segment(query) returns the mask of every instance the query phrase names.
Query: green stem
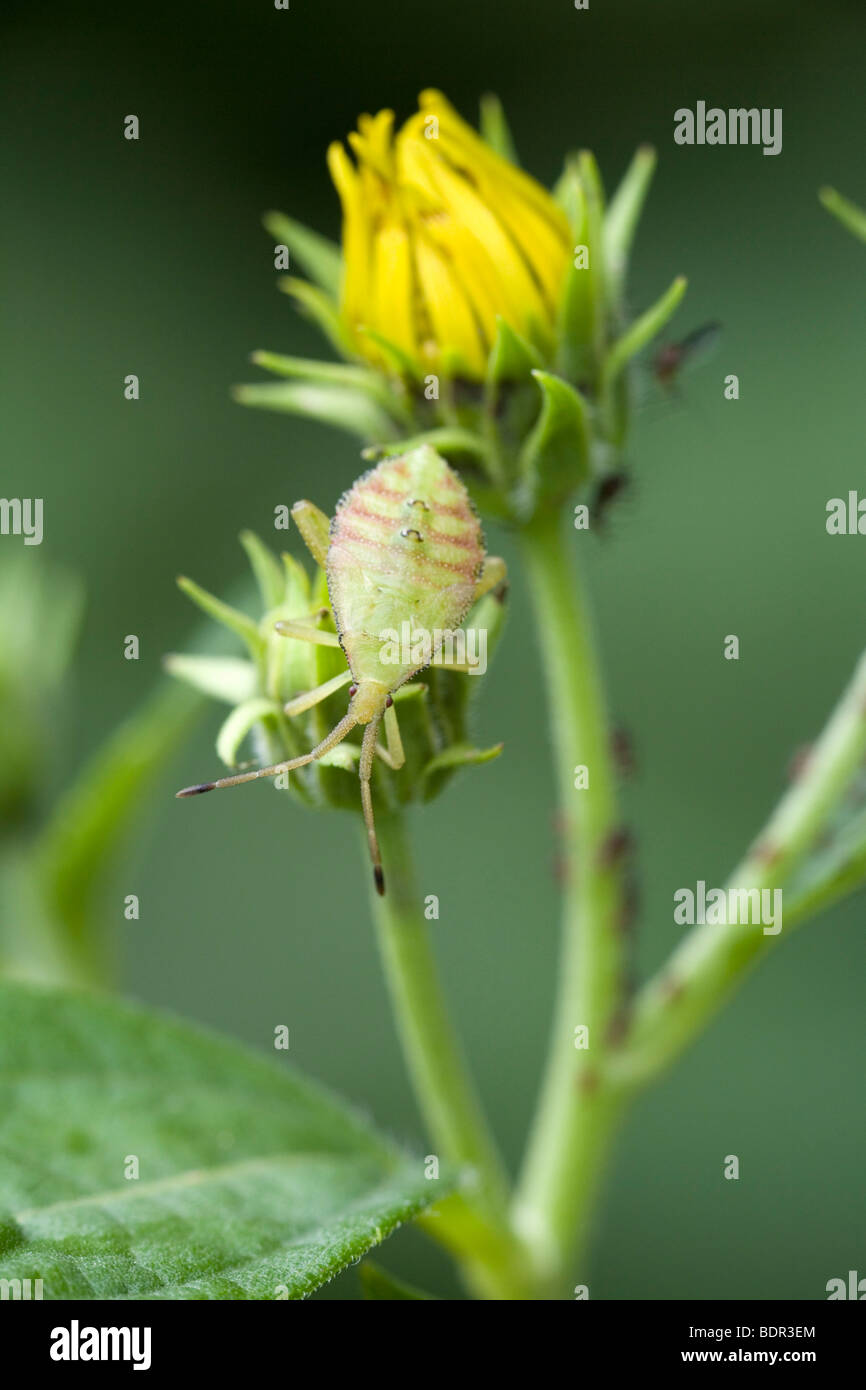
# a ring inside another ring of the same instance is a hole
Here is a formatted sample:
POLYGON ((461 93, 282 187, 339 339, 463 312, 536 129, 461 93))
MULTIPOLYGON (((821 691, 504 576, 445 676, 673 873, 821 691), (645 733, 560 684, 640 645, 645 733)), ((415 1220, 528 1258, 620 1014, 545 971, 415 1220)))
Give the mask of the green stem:
POLYGON ((371 899, 379 946, 401 1043, 417 1101, 440 1157, 468 1173, 468 1181, 458 1196, 449 1198, 424 1225, 462 1260, 471 1286, 485 1298, 521 1298, 529 1296, 525 1257, 507 1224, 508 1182, 469 1075, 445 1004, 424 915, 404 820, 400 812, 378 816, 377 827, 388 888, 383 898, 373 893, 371 899))
POLYGON ((514 1227, 532 1249, 538 1277, 554 1289, 565 1278, 575 1247, 584 1232, 619 1107, 597 1087, 611 1029, 620 1010, 624 952, 622 852, 609 733, 589 612, 558 516, 542 514, 524 531, 524 550, 548 691, 566 873, 561 963, 547 1067, 514 1209, 514 1227), (588 771, 588 786, 577 790, 574 770, 583 765, 588 771), (576 1048, 576 1027, 588 1028, 588 1048, 576 1048))

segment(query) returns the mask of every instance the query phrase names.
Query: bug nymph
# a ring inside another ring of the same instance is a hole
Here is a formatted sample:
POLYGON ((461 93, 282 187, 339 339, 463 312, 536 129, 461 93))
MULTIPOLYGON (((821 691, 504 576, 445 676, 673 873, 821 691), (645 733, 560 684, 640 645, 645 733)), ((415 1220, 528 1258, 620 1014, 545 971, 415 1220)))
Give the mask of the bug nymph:
POLYGON ((361 797, 377 892, 384 893, 384 879, 372 808, 371 775, 376 755, 395 771, 405 763, 393 695, 430 663, 460 673, 471 669, 441 650, 446 636, 459 628, 475 601, 505 579, 504 562, 485 555, 483 533, 465 487, 446 462, 427 445, 399 457, 386 459, 360 478, 339 502, 332 522, 307 500, 297 503, 291 513, 313 558, 325 572, 337 633, 318 630, 315 613, 304 619, 276 623, 277 631, 287 637, 341 648, 346 658, 347 671, 287 703, 287 715, 301 714, 345 685, 350 685, 348 712, 321 742, 307 754, 271 766, 183 789, 177 797, 186 797, 298 769, 324 756, 357 727, 364 727, 359 764, 361 797), (395 660, 389 635, 400 632, 411 635, 395 660), (386 747, 378 744, 380 725, 384 724, 386 747))

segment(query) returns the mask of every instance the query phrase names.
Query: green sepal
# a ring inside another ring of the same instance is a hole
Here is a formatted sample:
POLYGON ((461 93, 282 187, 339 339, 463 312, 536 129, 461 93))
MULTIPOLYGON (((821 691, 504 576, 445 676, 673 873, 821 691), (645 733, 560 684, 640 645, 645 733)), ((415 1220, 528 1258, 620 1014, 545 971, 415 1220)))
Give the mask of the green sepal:
POLYGON ((253 696, 257 682, 257 672, 254 664, 243 658, 223 657, 174 653, 164 656, 163 665, 166 672, 201 693, 232 705, 239 704, 253 696))
POLYGON ((567 217, 572 236, 576 238, 583 233, 586 215, 586 201, 579 170, 579 155, 571 154, 566 159, 563 170, 552 191, 552 195, 567 217))
MULTIPOLYGON (((296 614, 304 612, 311 601, 310 577, 303 564, 288 552, 282 552, 281 557, 285 579, 285 592, 282 601, 284 605, 292 607, 296 614)), ((284 614, 287 618, 290 614, 284 614)))
POLYGON ((612 296, 618 304, 621 300, 631 247, 641 214, 652 180, 657 160, 655 150, 649 145, 639 147, 609 204, 604 217, 604 249, 612 296))
POLYGON ((503 750, 504 744, 500 743, 485 749, 480 749, 468 744, 455 744, 445 749, 428 762, 422 773, 422 794, 425 801, 433 798, 441 789, 441 779, 446 775, 464 767, 479 765, 489 762, 497 758, 503 750))
POLYGON ((605 201, 601 176, 594 156, 588 151, 580 151, 578 165, 586 206, 583 238, 589 250, 589 266, 584 273, 587 283, 588 309, 588 341, 592 349, 594 364, 599 360, 606 340, 608 311, 607 300, 607 279, 603 245, 604 213, 605 201))
POLYGON ((258 660, 263 653, 264 641, 255 622, 247 616, 214 596, 186 576, 180 576, 177 581, 179 587, 200 608, 219 623, 233 632, 244 641, 254 659, 258 660))
POLYGON ((259 384, 238 386, 233 389, 233 397, 241 404, 302 416, 336 426, 363 439, 394 439, 396 432, 395 422, 363 391, 356 388, 303 381, 274 384, 259 384))
POLYGON ((406 406, 378 373, 372 369, 352 364, 320 362, 305 358, 292 357, 263 350, 259 350, 251 354, 251 361, 276 375, 337 387, 341 387, 367 394, 400 423, 412 426, 412 417, 406 406))
POLYGON ((285 244, 297 259, 305 273, 325 291, 335 298, 339 296, 342 271, 342 256, 339 246, 321 235, 282 213, 272 211, 265 214, 262 220, 265 227, 278 244, 285 244))
POLYGON ((396 344, 378 332, 364 325, 358 327, 357 332, 370 340, 381 352, 388 362, 393 374, 400 378, 419 383, 423 378, 422 368, 412 357, 396 344))
POLYGON ((503 317, 497 316, 497 335, 489 355, 487 370, 487 385, 492 388, 504 382, 520 381, 526 378, 532 370, 542 366, 541 357, 532 344, 513 329, 503 317))
POLYGON ((487 93, 481 97, 479 126, 481 137, 495 153, 508 162, 518 167, 520 163, 501 101, 495 93, 487 93))
POLYGON ((267 609, 275 607, 284 600, 286 585, 285 576, 279 562, 272 552, 255 533, 245 529, 240 535, 240 540, 249 560, 257 582, 263 606, 267 609))
POLYGON ((337 303, 321 289, 307 281, 284 275, 277 282, 278 289, 293 298, 306 316, 313 320, 339 354, 351 359, 359 356, 344 324, 337 303))
POLYGON ((590 466, 590 434, 587 403, 578 391, 561 378, 545 372, 534 371, 533 375, 542 393, 542 405, 537 422, 521 452, 520 469, 522 491, 518 505, 530 516, 538 505, 564 499, 587 478, 590 466))
POLYGON ((636 319, 611 348, 603 362, 600 387, 602 413, 605 420, 608 437, 616 443, 624 437, 626 426, 626 405, 625 394, 619 381, 627 364, 658 334, 672 316, 682 299, 687 286, 686 278, 681 276, 676 278, 668 289, 646 312, 636 319))
POLYGON ((255 725, 266 718, 275 718, 281 713, 280 706, 273 701, 262 697, 253 697, 238 705, 228 716, 219 730, 216 741, 217 753, 223 763, 231 769, 237 766, 240 747, 255 725))

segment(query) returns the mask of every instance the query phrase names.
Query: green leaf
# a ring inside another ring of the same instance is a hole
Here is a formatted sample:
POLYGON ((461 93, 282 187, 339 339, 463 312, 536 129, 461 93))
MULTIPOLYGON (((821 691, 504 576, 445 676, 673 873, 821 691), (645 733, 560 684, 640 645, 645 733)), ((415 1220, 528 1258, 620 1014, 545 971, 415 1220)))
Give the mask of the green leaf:
POLYGON ((542 392, 542 407, 537 421, 521 452, 520 464, 527 507, 547 499, 561 500, 583 481, 589 470, 589 444, 588 407, 580 393, 561 378, 545 372, 535 371, 534 376, 542 392))
POLYGON ((651 146, 641 146, 636 152, 607 209, 604 219, 604 238, 608 272, 616 299, 621 297, 631 246, 656 165, 656 152, 651 146))
POLYGON ((264 215, 263 224, 278 244, 285 244, 296 258, 305 272, 325 291, 333 297, 339 296, 342 268, 342 255, 338 245, 284 214, 273 211, 264 215))
MULTIPOLYGON (((447 1181, 427 1182, 422 1161, 397 1150, 343 1103, 299 1075, 286 1061, 268 1061, 222 1038, 159 1014, 104 998, 0 984, 0 1106, 5 1121, 0 1158, 0 1279, 42 1279, 45 1299, 119 1299, 230 1300, 304 1298, 449 1190, 447 1181), (126 1176, 135 1157, 139 1177, 126 1176)), ((272 1047, 269 1025, 261 1041, 272 1047)))
POLYGON ((434 1297, 399 1280, 374 1262, 366 1259, 361 1265, 358 1272, 364 1300, 370 1301, 430 1300, 434 1297))
POLYGON ((253 663, 241 658, 193 655, 182 653, 170 653, 163 660, 163 666, 166 672, 201 693, 229 704, 235 705, 251 697, 257 685, 257 673, 253 663))
POLYGON ((222 725, 217 736, 216 745, 217 754, 226 766, 233 768, 237 766, 238 753, 242 744, 255 725, 266 718, 272 719, 280 714, 281 705, 270 699, 258 696, 247 700, 233 709, 222 725))
POLYGON ((123 836, 140 805, 142 795, 158 769, 186 731, 199 709, 200 702, 192 692, 164 681, 130 718, 120 724, 78 775, 72 786, 57 800, 50 819, 33 847, 34 877, 49 914, 65 939, 66 947, 102 974, 107 973, 102 942, 91 921, 97 888, 123 836))
POLYGON ((855 204, 830 187, 820 189, 819 196, 820 200, 824 207, 833 215, 851 232, 860 239, 866 241, 866 212, 855 204))
POLYGON ((502 158, 519 167, 519 161, 501 101, 494 93, 487 93, 480 100, 480 133, 485 142, 502 158))
POLYGON ((234 398, 243 404, 303 416, 336 426, 365 439, 393 439, 396 433, 394 421, 363 391, 351 387, 305 382, 288 382, 279 384, 261 384, 240 386, 233 389, 234 398))

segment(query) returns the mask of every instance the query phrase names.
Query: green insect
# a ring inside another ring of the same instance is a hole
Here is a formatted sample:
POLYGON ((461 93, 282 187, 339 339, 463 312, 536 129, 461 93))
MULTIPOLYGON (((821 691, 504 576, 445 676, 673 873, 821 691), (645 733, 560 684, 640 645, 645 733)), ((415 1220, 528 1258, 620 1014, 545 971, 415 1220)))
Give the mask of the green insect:
POLYGON ((458 629, 475 601, 505 579, 503 560, 486 556, 480 523, 461 480, 434 450, 426 445, 399 457, 386 459, 360 478, 339 502, 333 521, 307 500, 297 503, 291 513, 315 562, 325 570, 337 634, 319 631, 314 619, 277 622, 277 630, 287 637, 343 648, 348 670, 285 705, 286 714, 299 715, 349 683, 349 711, 310 753, 271 766, 183 789, 177 797, 186 797, 298 769, 324 756, 357 727, 364 726, 359 765, 362 804, 377 891, 384 894, 384 879, 372 808, 371 775, 376 753, 395 771, 405 762, 392 694, 430 664, 461 672, 471 669, 442 650, 447 635, 458 629), (394 645, 384 634, 407 630, 410 639, 400 651, 405 660, 394 659, 394 645), (387 747, 378 746, 379 727, 383 720, 387 747))

